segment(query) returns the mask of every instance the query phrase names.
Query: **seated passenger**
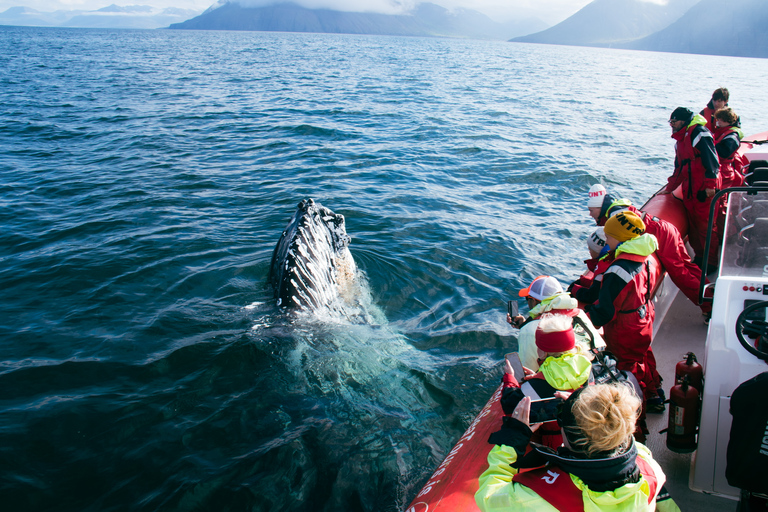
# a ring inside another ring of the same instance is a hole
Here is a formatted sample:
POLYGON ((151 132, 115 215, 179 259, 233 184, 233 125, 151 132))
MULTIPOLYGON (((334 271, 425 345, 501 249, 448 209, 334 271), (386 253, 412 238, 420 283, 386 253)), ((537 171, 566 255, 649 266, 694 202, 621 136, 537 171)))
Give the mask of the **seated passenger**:
MULTIPOLYGON (((535 339, 535 335, 540 316, 545 313, 553 313, 566 314, 572 318, 576 318, 575 322, 580 324, 580 332, 584 334, 578 337, 578 342, 585 345, 584 352, 590 350, 593 343, 597 349, 606 345, 585 313, 578 306, 578 302, 562 289, 561 284, 552 276, 538 276, 529 287, 520 291, 518 296, 525 297, 530 309, 528 319, 520 323, 520 331, 518 335, 518 351, 522 365, 533 371, 538 371, 540 364, 535 339)), ((518 321, 523 317, 517 317, 518 321)), ((516 320, 512 319, 512 323, 516 320)))
MULTIPOLYGON (((554 398, 557 391, 574 391, 590 381, 592 362, 577 347, 575 334, 572 325, 572 317, 560 314, 546 314, 541 317, 534 335, 539 360, 542 361, 539 372, 527 378, 521 386, 523 393, 535 400, 539 399, 554 398)), ((544 422, 534 435, 534 440, 539 443, 557 449, 562 443, 562 437, 556 421, 544 422)))
POLYGON ((504 417, 501 430, 491 435, 489 442, 495 444, 488 456, 488 468, 480 477, 475 501, 482 512, 507 512, 528 510, 647 511, 675 511, 679 509, 664 488, 666 477, 648 448, 634 440, 632 436, 641 402, 628 386, 617 384, 599 384, 584 387, 572 394, 563 404, 557 418, 565 444, 557 450, 529 443, 532 432, 529 422, 530 398, 523 397, 512 412, 504 417), (523 457, 528 447, 533 449, 523 457))
POLYGON ((596 296, 590 300, 580 300, 579 295, 585 291, 590 289, 597 281, 598 284, 602 279, 602 275, 610 264, 610 259, 604 257, 609 252, 609 248, 606 244, 605 236, 603 227, 597 227, 595 231, 587 238, 587 244, 590 255, 590 259, 583 261, 589 271, 582 275, 568 287, 568 292, 576 299, 580 302, 586 302, 590 303, 596 301, 596 296))

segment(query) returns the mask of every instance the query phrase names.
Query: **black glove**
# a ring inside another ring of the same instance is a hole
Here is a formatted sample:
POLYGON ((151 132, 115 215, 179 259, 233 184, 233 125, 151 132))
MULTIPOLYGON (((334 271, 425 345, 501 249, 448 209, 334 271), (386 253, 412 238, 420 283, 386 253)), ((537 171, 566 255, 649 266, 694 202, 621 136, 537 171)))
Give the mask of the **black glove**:
POLYGON ((500 401, 503 411, 505 415, 511 415, 517 406, 519 402, 523 399, 525 395, 519 387, 508 387, 503 389, 500 401))
POLYGON ((493 433, 489 436, 488 443, 496 445, 505 445, 514 448, 519 455, 524 453, 532 435, 531 429, 521 421, 511 417, 504 417, 501 430, 493 433))

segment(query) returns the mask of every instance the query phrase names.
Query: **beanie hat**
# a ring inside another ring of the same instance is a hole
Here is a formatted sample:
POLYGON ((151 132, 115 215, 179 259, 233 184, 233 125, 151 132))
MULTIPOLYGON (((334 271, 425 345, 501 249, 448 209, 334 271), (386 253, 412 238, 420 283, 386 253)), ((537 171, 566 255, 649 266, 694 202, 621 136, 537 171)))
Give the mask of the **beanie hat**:
POLYGON ((600 184, 595 184, 590 188, 589 193, 589 198, 587 206, 590 208, 602 207, 603 199, 607 192, 604 186, 600 184))
POLYGON ((558 353, 570 351, 574 348, 576 344, 574 331, 572 327, 570 317, 567 320, 567 328, 564 330, 546 331, 542 329, 541 321, 535 332, 535 342, 537 347, 544 352, 549 353, 558 353))
POLYGON ((529 287, 524 289, 519 292, 519 297, 532 297, 537 300, 542 301, 563 292, 562 286, 560 284, 556 279, 550 276, 538 276, 529 287))
POLYGON ((677 107, 672 113, 670 117, 670 121, 683 121, 686 123, 690 123, 694 116, 693 112, 691 110, 684 107, 677 107))
POLYGON ((618 214, 609 218, 604 227, 604 234, 613 238, 620 242, 623 242, 637 237, 641 235, 645 232, 645 224, 638 215, 631 211, 623 211, 618 214))
POLYGON ((588 237, 587 242, 588 248, 592 251, 599 254, 606 245, 606 240, 604 231, 604 227, 599 227, 588 237))

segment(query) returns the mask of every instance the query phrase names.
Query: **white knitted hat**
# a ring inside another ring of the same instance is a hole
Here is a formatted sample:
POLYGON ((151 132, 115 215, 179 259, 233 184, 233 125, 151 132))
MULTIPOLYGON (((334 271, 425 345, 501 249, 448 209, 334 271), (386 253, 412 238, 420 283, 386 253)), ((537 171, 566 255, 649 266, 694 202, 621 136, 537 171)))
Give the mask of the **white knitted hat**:
POLYGON ((601 207, 603 202, 604 197, 607 191, 601 184, 595 184, 590 188, 589 193, 588 207, 601 207))

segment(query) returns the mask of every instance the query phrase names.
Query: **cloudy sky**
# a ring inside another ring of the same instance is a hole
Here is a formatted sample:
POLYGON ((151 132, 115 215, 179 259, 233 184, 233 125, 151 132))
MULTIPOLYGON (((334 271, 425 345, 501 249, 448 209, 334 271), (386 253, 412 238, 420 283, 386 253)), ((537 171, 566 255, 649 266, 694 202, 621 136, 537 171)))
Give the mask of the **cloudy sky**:
MULTIPOLYGON (((550 24, 558 23, 588 4, 592 0, 421 0, 436 3, 448 8, 463 7, 478 10, 498 21, 504 21, 524 17, 535 16, 550 24)), ((15 6, 26 6, 40 11, 71 10, 79 9, 88 10, 95 10, 114 3, 121 6, 134 5, 148 5, 160 8, 175 7, 203 10, 214 4, 217 0, 0 0, 0 12, 15 6)), ((402 12, 415 4, 418 0, 293 0, 309 8, 318 8, 323 7, 341 10, 370 11, 391 13, 402 12)), ((241 4, 261 4, 276 3, 276 0, 240 0, 241 4)), ((648 1, 661 2, 666 0, 645 0, 648 1)))

